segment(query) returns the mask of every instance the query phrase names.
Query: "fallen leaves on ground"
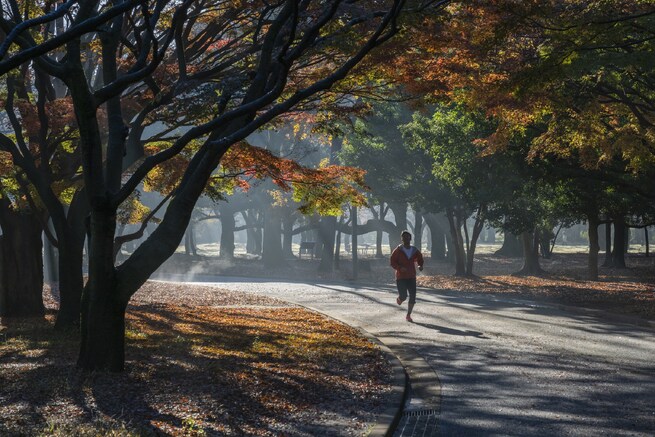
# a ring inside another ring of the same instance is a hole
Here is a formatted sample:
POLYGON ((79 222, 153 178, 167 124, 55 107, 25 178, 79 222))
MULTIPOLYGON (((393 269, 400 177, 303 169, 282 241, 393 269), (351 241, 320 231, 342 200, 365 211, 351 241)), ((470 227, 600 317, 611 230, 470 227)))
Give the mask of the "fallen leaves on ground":
POLYGON ((323 434, 326 429, 337 430, 340 435, 361 435, 384 405, 382 401, 390 389, 390 368, 378 348, 359 335, 356 330, 314 313, 269 298, 208 287, 149 282, 135 297, 128 310, 126 332, 126 372, 119 374, 81 372, 75 369, 78 335, 53 331, 50 320, 9 320, 0 347, 0 435, 200 435, 309 436, 323 434))
POLYGON ((482 258, 477 268, 480 276, 470 278, 439 274, 432 274, 419 277, 416 282, 423 287, 459 292, 509 294, 519 297, 552 301, 565 304, 605 310, 612 312, 639 316, 648 319, 655 319, 655 271, 652 258, 635 258, 629 259, 629 269, 601 268, 598 282, 586 279, 586 256, 577 254, 558 255, 554 260, 541 261, 546 271, 544 276, 516 276, 506 273, 512 269, 517 270, 520 266, 516 261, 511 264, 511 269, 494 267, 494 259, 490 257, 482 258))

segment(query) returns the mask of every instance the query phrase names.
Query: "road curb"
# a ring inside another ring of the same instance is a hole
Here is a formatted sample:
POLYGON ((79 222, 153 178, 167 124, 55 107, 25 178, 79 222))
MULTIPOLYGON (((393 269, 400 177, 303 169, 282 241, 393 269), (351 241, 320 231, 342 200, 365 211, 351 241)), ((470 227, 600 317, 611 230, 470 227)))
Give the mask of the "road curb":
POLYGON ((392 436, 402 416, 404 406, 408 392, 409 379, 405 370, 400 361, 384 343, 362 328, 356 327, 360 332, 372 342, 376 344, 385 356, 386 360, 391 363, 392 369, 392 389, 387 406, 382 413, 379 414, 373 427, 367 435, 370 437, 388 437, 392 436))
POLYGON ((373 426, 367 434, 367 437, 391 437, 393 434, 402 416, 404 406, 409 390, 409 378, 400 360, 391 350, 388 346, 370 332, 359 326, 354 326, 344 320, 309 306, 293 303, 293 304, 334 320, 358 330, 363 336, 376 345, 383 354, 386 360, 391 364, 392 370, 392 389, 390 394, 387 399, 387 405, 384 409, 377 417, 373 426))

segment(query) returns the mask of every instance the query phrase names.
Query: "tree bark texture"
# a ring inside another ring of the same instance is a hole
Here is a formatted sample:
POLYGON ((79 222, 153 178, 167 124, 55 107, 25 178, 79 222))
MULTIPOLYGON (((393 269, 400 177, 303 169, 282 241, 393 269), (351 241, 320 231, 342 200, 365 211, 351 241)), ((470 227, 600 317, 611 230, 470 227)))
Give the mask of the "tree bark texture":
POLYGON ((645 256, 648 257, 649 257, 649 237, 648 228, 646 227, 644 227, 644 232, 645 250, 645 256))
POLYGON ((337 219, 334 215, 320 218, 319 227, 319 235, 322 245, 321 260, 318 269, 321 272, 333 272, 334 256, 334 245, 337 219))
POLYGON ((605 256, 603 264, 603 267, 611 267, 612 265, 612 230, 611 232, 612 225, 611 221, 605 224, 605 256))
POLYGON ((446 259, 446 242, 445 244, 446 233, 444 226, 449 229, 449 226, 445 217, 434 214, 425 214, 424 217, 426 224, 430 230, 431 259, 446 259))
POLYGON ((242 215, 247 226, 247 238, 246 249, 248 254, 261 255, 262 253, 262 235, 261 228, 258 223, 259 222, 257 214, 253 209, 243 212, 242 215))
POLYGON ((389 232, 389 243, 391 251, 401 243, 401 231, 408 230, 407 213, 407 203, 389 203, 390 208, 394 215, 395 221, 395 232, 389 232))
POLYGON ((414 237, 414 245, 420 250, 422 249, 423 229, 423 215, 420 211, 415 211, 414 237))
POLYGON ((544 272, 541 268, 539 262, 539 234, 537 230, 532 231, 534 232, 523 232, 521 235, 521 239, 523 247, 524 257, 524 263, 520 271, 514 274, 520 276, 541 276, 544 272))
POLYGON ((221 230, 219 248, 219 258, 225 260, 230 260, 234 259, 235 243, 235 234, 236 222, 234 212, 231 208, 221 205, 220 212, 220 216, 221 230))
POLYGON ((357 207, 353 206, 351 208, 352 236, 351 234, 352 271, 353 279, 357 279, 358 277, 359 264, 358 259, 358 216, 358 211, 357 207))
POLYGON ((287 207, 284 211, 282 219, 282 248, 283 254, 286 259, 294 259, 293 246, 294 224, 296 220, 292 209, 287 207))
MULTIPOLYGON (((383 235, 383 229, 379 228, 376 231, 376 258, 382 258, 384 257, 382 249, 383 235)), ((384 201, 381 201, 379 205, 379 213, 377 217, 380 220, 384 220, 386 216, 387 209, 384 201)))
POLYGON ((9 207, 3 207, 0 213, 0 222, 3 234, 0 238, 0 315, 4 317, 42 317, 45 313, 42 295, 43 291, 42 225, 35 213, 23 213, 14 210, 9 207))
POLYGON ((189 223, 185 235, 184 234, 185 254, 188 256, 193 256, 193 257, 197 256, 197 249, 195 245, 194 232, 194 227, 193 223, 189 223))
POLYGON ((263 250, 262 260, 266 268, 274 269, 286 266, 286 262, 283 256, 281 238, 282 240, 281 218, 279 208, 272 207, 265 211, 264 229, 263 250))
POLYGON ((68 211, 65 226, 57 232, 58 240, 58 265, 60 304, 55 325, 55 329, 63 329, 80 326, 81 302, 84 286, 83 271, 84 258, 83 253, 88 230, 86 221, 90 210, 88 201, 82 189, 75 194, 68 211))
POLYGON ((598 232, 599 222, 598 217, 589 217, 588 222, 589 249, 588 264, 588 275, 590 280, 598 280, 598 254, 600 249, 598 232))
POLYGON ((455 276, 466 276, 466 256, 462 231, 462 220, 456 210, 452 209, 447 209, 446 214, 448 218, 453 245, 455 261, 455 276))
POLYGON ((473 276, 474 257, 478 239, 484 227, 484 215, 486 211, 486 205, 481 205, 478 210, 473 227, 470 239, 470 245, 466 255, 467 255, 466 264, 466 276, 473 276))
MULTIPOLYGON (((334 270, 339 270, 340 268, 340 259, 341 245, 342 233, 341 231, 337 231, 334 255, 334 270)), ((342 225, 344 223, 344 219, 343 214, 339 219, 339 225, 342 225)))
POLYGON ((508 231, 504 231, 504 237, 503 244, 500 249, 495 252, 495 255, 510 257, 519 257, 523 256, 522 243, 517 236, 513 234, 508 231))
POLYGON ((81 342, 78 360, 78 366, 87 370, 104 370, 118 372, 124 370, 124 359, 125 311, 128 300, 121 295, 116 272, 112 260, 116 219, 115 212, 110 210, 100 211, 96 210, 91 213, 91 223, 89 269, 89 280, 84 290, 82 300, 81 323, 81 342))
POLYGON ((626 232, 627 228, 625 222, 623 218, 619 218, 614 220, 614 249, 612 252, 612 266, 616 268, 626 268, 625 259, 626 232))

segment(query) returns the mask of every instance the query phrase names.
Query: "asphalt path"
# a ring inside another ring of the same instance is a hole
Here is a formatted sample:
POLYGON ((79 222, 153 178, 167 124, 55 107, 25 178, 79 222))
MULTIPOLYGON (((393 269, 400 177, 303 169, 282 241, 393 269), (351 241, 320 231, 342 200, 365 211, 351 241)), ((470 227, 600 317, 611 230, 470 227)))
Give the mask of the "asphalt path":
POLYGON ((564 436, 655 436, 655 330, 630 323, 601 312, 571 312, 554 305, 488 295, 452 293, 420 289, 412 323, 404 321, 405 307, 398 307, 394 288, 381 286, 263 281, 255 279, 203 276, 192 280, 228 289, 265 295, 313 308, 362 328, 381 339, 391 339, 409 354, 423 359, 436 375, 439 397, 434 428, 425 435, 462 436, 526 436, 533 435, 564 436))

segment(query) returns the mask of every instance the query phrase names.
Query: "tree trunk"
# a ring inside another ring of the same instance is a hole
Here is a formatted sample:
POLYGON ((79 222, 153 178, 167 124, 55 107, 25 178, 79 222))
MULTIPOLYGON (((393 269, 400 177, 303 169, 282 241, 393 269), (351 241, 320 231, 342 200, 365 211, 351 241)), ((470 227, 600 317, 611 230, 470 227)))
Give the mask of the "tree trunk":
POLYGON ((446 259, 446 248, 445 241, 446 235, 442 226, 439 222, 438 216, 435 214, 427 214, 423 216, 430 231, 430 237, 431 259, 446 259))
POLYGON ((612 266, 616 268, 626 268, 625 259, 626 228, 624 219, 621 218, 614 220, 614 249, 612 253, 612 266))
POLYGON ((197 256, 197 250, 195 245, 194 232, 194 228, 193 223, 190 223, 187 228, 184 239, 185 243, 185 254, 188 256, 197 256))
POLYGON ((266 268, 278 268, 286 266, 286 262, 283 256, 282 251, 281 238, 282 240, 281 227, 281 220, 279 208, 272 207, 265 211, 263 250, 263 263, 266 268))
POLYGON ((351 209, 352 233, 351 238, 352 262, 352 266, 353 280, 357 280, 358 276, 358 221, 357 217, 358 211, 356 206, 352 206, 351 209))
POLYGON ((296 218, 294 217, 293 210, 289 208, 285 208, 283 217, 282 218, 282 228, 283 232, 282 245, 282 249, 285 259, 294 259, 295 257, 293 253, 293 228, 296 218))
POLYGON ((68 211, 66 229, 58 233, 59 240, 58 255, 58 267, 60 304, 55 325, 55 329, 65 329, 80 326, 81 301, 84 284, 83 274, 84 260, 84 246, 88 230, 86 222, 89 212, 89 204, 83 190, 79 190, 75 195, 68 211))
POLYGON ((476 216, 470 240, 470 246, 467 252, 466 267, 466 276, 473 276, 474 256, 477 244, 478 239, 484 227, 484 215, 486 211, 486 206, 482 205, 478 208, 478 213, 476 216))
POLYGON ((600 249, 598 231, 599 221, 597 217, 589 217, 588 220, 589 252, 588 263, 588 271, 589 279, 594 281, 598 279, 598 254, 600 249))
POLYGON ((525 232, 521 234, 521 238, 523 246, 524 258, 524 264, 520 271, 514 274, 518 276, 541 276, 544 272, 541 268, 539 262, 539 252, 538 248, 539 244, 539 234, 537 230, 533 232, 525 232))
POLYGON ((0 267, 0 315, 4 317, 43 317, 45 313, 42 296, 43 290, 42 224, 35 213, 20 213, 9 207, 2 209, 0 221, 3 233, 0 239, 1 262, 0 267))
POLYGON ((462 232, 462 226, 461 219, 456 211, 452 209, 448 209, 446 213, 449 223, 454 252, 455 262, 455 276, 466 276, 466 257, 462 232))
POLYGON ((244 211, 242 215, 248 227, 246 231, 247 233, 247 238, 246 249, 248 254, 261 255, 262 253, 262 236, 261 229, 259 226, 259 221, 254 210, 250 210, 249 212, 244 211))
POLYGON ((225 260, 230 260, 234 259, 235 243, 235 234, 236 222, 233 209, 231 208, 222 206, 221 204, 220 213, 221 231, 219 247, 219 258, 225 260))
POLYGON ((119 372, 124 369, 124 363, 125 311, 128 303, 121 298, 121 291, 118 286, 115 269, 112 260, 116 221, 115 213, 108 211, 101 210, 91 212, 91 224, 89 270, 89 280, 84 290, 82 300, 81 323, 81 345, 77 364, 81 369, 119 372))
MULTIPOLYGON (((382 258, 384 257, 382 249, 383 234, 383 230, 380 226, 376 231, 376 258, 382 258)), ((379 215, 378 217, 381 223, 385 218, 386 212, 385 203, 381 201, 379 205, 379 215)))
POLYGON ((611 222, 607 222, 605 225, 605 258, 603 263, 603 267, 612 267, 612 252, 611 248, 612 246, 612 242, 611 235, 612 237, 611 226, 611 222))
MULTIPOLYGON (((339 229, 339 231, 337 231, 335 248, 334 255, 334 269, 339 271, 340 267, 340 259, 341 243, 341 239, 342 233, 339 229)), ((343 214, 339 219, 339 223, 341 226, 344 222, 343 214)))
POLYGON ((395 203, 389 205, 394 215, 396 227, 396 232, 389 235, 389 241, 390 249, 392 250, 401 243, 401 232, 408 229, 407 216, 407 204, 403 203, 395 203))
POLYGON ((420 250, 422 250, 423 228, 423 215, 420 211, 415 211, 414 237, 414 245, 420 250))
POLYGON ((495 252, 495 255, 510 257, 518 257, 523 256, 521 242, 517 236, 505 230, 504 233, 504 239, 503 244, 501 248, 495 252))
POLYGON ((465 239, 465 244, 466 254, 470 248, 470 241, 468 227, 468 221, 467 217, 463 217, 462 224, 463 222, 463 231, 465 239))
POLYGON ((648 228, 646 227, 644 227, 644 232, 645 250, 645 256, 648 257, 649 257, 649 237, 648 228))
POLYGON ((557 234, 554 234, 551 229, 547 230, 542 229, 540 233, 539 242, 539 251, 542 257, 546 259, 550 259, 552 255, 552 251, 551 247, 554 248, 554 242, 557 234))
POLYGON ((495 244, 496 240, 496 229, 494 228, 489 228, 487 231, 487 243, 490 244, 495 244))
POLYGON ((337 218, 333 216, 328 216, 326 217, 322 217, 319 223, 319 237, 322 244, 321 260, 318 269, 319 271, 324 273, 333 271, 334 255, 334 244, 337 218))
POLYGON ((80 325, 81 299, 84 285, 83 278, 83 252, 84 240, 65 242, 60 239, 59 258, 59 285, 60 305, 55 325, 55 329, 64 329, 80 325))

